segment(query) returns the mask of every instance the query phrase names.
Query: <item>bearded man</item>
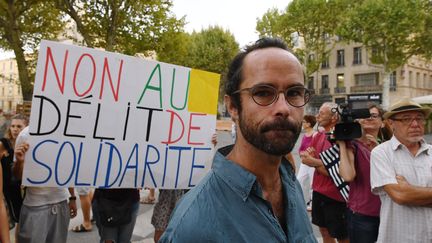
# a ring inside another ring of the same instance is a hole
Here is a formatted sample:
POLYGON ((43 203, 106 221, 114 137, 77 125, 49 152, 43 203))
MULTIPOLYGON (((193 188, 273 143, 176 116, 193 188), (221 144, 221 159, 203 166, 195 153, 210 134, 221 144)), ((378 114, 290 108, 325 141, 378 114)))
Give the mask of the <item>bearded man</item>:
POLYGON ((297 141, 301 128, 305 105, 310 99, 310 92, 304 86, 305 77, 303 68, 297 57, 279 39, 264 38, 247 47, 236 56, 230 65, 225 90, 225 104, 237 128, 237 138, 233 146, 222 148, 215 156, 212 169, 198 185, 185 195, 176 208, 168 226, 160 242, 316 242, 306 210, 301 187, 289 162, 283 156, 290 152, 297 141))

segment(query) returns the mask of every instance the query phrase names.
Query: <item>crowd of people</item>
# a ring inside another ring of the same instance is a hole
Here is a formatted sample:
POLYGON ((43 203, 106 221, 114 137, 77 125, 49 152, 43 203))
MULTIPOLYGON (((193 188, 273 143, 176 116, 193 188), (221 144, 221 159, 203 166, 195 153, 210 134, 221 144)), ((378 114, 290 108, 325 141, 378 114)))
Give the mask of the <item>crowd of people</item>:
MULTIPOLYGON (((318 227, 324 243, 337 242, 371 243, 376 242, 408 242, 431 243, 432 239, 432 147, 424 141, 425 125, 432 110, 406 98, 394 103, 386 112, 373 102, 367 107, 368 115, 355 121, 361 127, 361 137, 345 139, 334 137, 335 128, 341 120, 337 104, 330 102, 323 103, 317 114, 304 114, 304 107, 310 100, 312 95, 304 85, 304 67, 293 52, 279 39, 263 38, 239 52, 229 66, 224 101, 233 122, 233 144, 215 151, 211 171, 192 189, 160 190, 157 202, 152 188, 148 198, 142 199, 142 203, 156 203, 151 223, 155 228, 155 242, 317 242, 312 229, 312 223, 318 227), (291 153, 303 129, 304 133, 299 151, 301 164, 296 173, 294 158, 291 153), (307 211, 311 211, 311 221, 307 211)), ((66 242, 70 218, 77 216, 75 189, 32 187, 21 188, 20 181, 25 161, 24 156, 28 148, 28 119, 20 114, 2 120, 7 126, 0 144, 0 243, 9 243, 9 228, 16 227, 15 242, 66 242)), ((126 243, 131 241, 140 202, 139 189, 96 189, 86 188, 76 188, 82 204, 83 223, 72 228, 76 232, 92 231, 92 213, 100 238, 100 242, 126 243)), ((216 145, 216 134, 211 141, 216 145)))

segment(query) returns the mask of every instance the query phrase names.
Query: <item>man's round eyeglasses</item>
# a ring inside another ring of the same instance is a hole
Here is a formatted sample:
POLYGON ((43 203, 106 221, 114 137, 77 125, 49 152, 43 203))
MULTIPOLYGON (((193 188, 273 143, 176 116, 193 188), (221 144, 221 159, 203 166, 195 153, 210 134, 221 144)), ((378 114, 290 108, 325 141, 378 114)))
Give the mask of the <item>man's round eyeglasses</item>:
POLYGON ((278 90, 272 86, 263 84, 259 84, 249 88, 245 88, 232 93, 235 94, 246 91, 249 93, 256 104, 263 106, 268 106, 275 102, 278 98, 280 93, 284 93, 285 99, 287 103, 294 107, 302 107, 310 101, 311 97, 311 92, 306 88, 301 86, 297 86, 291 87, 285 90, 278 90))
POLYGON ((390 118, 391 120, 398 121, 402 122, 404 125, 411 125, 414 120, 418 123, 416 124, 425 125, 426 123, 426 119, 423 117, 406 117, 402 118, 390 118))

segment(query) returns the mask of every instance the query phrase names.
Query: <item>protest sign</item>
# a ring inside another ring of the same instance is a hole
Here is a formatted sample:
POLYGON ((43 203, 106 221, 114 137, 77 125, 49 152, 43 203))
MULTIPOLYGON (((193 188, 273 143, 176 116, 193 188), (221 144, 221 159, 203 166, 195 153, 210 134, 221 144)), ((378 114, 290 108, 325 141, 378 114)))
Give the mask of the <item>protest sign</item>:
POLYGON ((146 186, 160 188, 191 188, 209 171, 212 146, 211 137, 215 132, 217 105, 220 75, 199 70, 118 54, 87 48, 47 41, 42 41, 39 52, 34 89, 29 130, 30 134, 29 142, 30 148, 26 156, 22 183, 27 186, 71 187, 82 186, 113 188, 138 188, 146 186))

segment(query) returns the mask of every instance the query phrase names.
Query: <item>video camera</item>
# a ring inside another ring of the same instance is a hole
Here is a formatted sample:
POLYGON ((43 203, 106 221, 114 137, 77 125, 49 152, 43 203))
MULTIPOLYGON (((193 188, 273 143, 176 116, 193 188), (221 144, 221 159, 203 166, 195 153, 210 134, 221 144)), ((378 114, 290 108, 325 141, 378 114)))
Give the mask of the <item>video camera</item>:
POLYGON ((352 109, 350 105, 346 103, 338 105, 340 106, 332 109, 332 113, 338 113, 340 116, 340 121, 335 126, 335 128, 330 137, 332 141, 339 140, 351 140, 362 137, 362 131, 361 127, 359 123, 355 121, 355 119, 368 118, 370 117, 370 113, 368 108, 360 109, 352 109))

